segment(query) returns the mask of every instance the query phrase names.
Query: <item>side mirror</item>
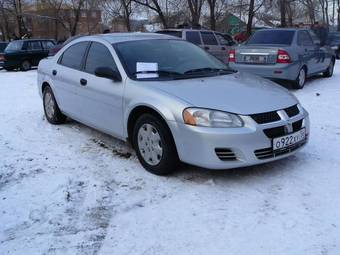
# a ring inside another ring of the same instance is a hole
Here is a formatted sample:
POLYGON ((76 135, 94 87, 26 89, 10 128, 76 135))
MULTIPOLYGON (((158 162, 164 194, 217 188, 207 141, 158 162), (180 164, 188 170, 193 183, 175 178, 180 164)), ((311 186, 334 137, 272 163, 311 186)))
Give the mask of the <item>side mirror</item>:
POLYGON ((116 71, 109 67, 99 67, 95 69, 95 74, 98 78, 99 77, 110 79, 114 81, 122 81, 122 78, 120 74, 116 71))

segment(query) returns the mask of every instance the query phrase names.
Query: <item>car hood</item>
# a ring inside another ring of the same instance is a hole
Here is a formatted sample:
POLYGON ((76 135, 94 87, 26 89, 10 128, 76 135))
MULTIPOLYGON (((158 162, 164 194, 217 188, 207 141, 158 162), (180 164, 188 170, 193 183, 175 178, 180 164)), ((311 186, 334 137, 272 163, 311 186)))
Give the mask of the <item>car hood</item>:
POLYGON ((198 107, 220 110, 244 115, 265 112, 287 108, 298 103, 298 101, 295 96, 291 94, 288 90, 268 80, 246 73, 240 72, 234 74, 211 77, 178 80, 162 82, 153 82, 149 83, 153 87, 187 102, 193 106, 198 107))

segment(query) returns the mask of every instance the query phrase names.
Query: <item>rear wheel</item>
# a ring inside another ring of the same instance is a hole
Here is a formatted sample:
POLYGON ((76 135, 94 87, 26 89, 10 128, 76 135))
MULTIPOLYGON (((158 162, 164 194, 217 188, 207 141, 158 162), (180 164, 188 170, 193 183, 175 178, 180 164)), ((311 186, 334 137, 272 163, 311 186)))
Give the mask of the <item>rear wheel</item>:
POLYGON ((293 87, 296 89, 302 89, 304 86, 306 81, 307 75, 305 66, 304 68, 303 66, 300 70, 298 75, 295 81, 293 81, 293 87))
POLYGON ((150 172, 157 175, 166 175, 175 171, 178 165, 179 161, 176 148, 172 136, 171 132, 168 127, 163 121, 151 114, 144 114, 138 118, 134 127, 133 134, 133 145, 139 160, 145 169, 150 172))
POLYGON ((332 77, 334 70, 334 66, 335 60, 331 60, 330 64, 326 71, 323 73, 323 77, 327 78, 332 77))
POLYGON ((54 124, 61 124, 65 122, 66 118, 66 117, 60 110, 58 106, 51 88, 48 86, 44 89, 43 94, 43 103, 45 115, 49 123, 54 124))
POLYGON ((20 70, 23 71, 27 71, 31 69, 31 65, 30 61, 26 60, 25 60, 21 63, 20 68, 20 70))

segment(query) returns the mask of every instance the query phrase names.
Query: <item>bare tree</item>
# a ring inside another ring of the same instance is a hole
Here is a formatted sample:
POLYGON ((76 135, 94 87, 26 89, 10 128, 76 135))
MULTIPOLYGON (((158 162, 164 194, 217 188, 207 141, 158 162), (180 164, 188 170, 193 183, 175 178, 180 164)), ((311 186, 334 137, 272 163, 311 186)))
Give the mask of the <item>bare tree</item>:
POLYGON ((204 2, 204 0, 187 0, 188 2, 189 9, 191 14, 191 21, 192 25, 196 25, 199 24, 200 19, 202 11, 202 7, 204 2))
MULTIPOLYGON (((146 7, 151 10, 157 13, 162 24, 164 28, 166 28, 168 27, 168 23, 165 15, 166 11, 166 9, 164 13, 162 6, 161 8, 161 1, 159 0, 132 0, 136 3, 142 6, 146 7)), ((165 4, 167 7, 167 2, 169 1, 165 0, 165 4)))

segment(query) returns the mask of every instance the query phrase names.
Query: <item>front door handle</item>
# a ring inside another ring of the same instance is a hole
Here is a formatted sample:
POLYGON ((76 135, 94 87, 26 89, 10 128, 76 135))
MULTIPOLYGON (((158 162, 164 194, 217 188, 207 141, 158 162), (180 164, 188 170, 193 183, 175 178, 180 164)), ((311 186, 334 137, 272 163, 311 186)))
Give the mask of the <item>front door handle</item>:
POLYGON ((80 79, 80 83, 82 86, 86 86, 87 84, 87 80, 85 79, 80 79))
POLYGON ((57 71, 55 70, 53 70, 52 73, 55 77, 57 75, 57 71))

